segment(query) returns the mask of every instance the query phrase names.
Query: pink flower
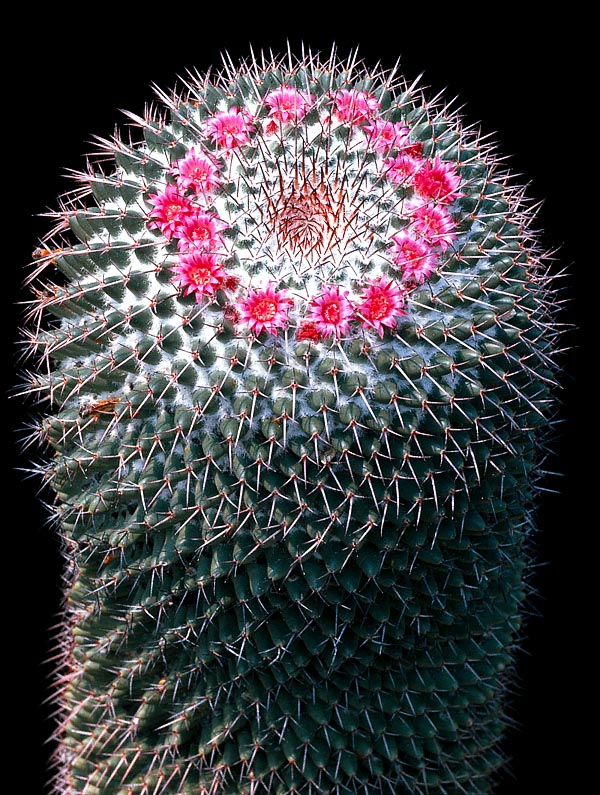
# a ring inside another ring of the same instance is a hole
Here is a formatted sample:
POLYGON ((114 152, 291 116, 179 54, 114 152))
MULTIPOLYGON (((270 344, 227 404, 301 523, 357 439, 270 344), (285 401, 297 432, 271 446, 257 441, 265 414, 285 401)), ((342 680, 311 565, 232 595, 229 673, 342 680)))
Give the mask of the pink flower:
POLYGON ((400 148, 408 141, 408 128, 404 125, 398 122, 397 123, 375 119, 372 123, 364 128, 368 136, 368 143, 377 150, 385 151, 394 148, 400 148))
POLYGON ((147 201, 154 206, 149 215, 151 219, 147 225, 151 228, 159 228, 164 236, 171 239, 185 218, 189 216, 194 210, 193 206, 189 200, 179 192, 177 186, 167 184, 164 193, 150 194, 147 201))
POLYGON ((177 232, 178 247, 180 251, 188 252, 198 249, 214 249, 220 246, 222 242, 221 231, 227 225, 214 213, 197 210, 192 214, 187 216, 182 220, 177 232))
POLYGON ((415 175, 414 182, 417 192, 426 199, 433 199, 445 204, 451 203, 458 195, 458 188, 460 184, 460 177, 451 163, 441 161, 438 155, 433 162, 426 162, 415 175))
POLYGON ((375 329, 381 338, 386 328, 396 328, 396 317, 406 314, 402 308, 405 302, 405 292, 401 289, 391 280, 387 281, 382 277, 371 282, 362 296, 362 301, 357 310, 362 323, 366 326, 375 329))
POLYGON ((241 111, 235 106, 228 111, 219 111, 206 122, 207 133, 215 144, 223 149, 230 150, 248 143, 249 142, 250 122, 250 118, 246 111, 241 111))
POLYGON ((293 305, 293 301, 285 291, 276 291, 273 285, 269 284, 266 288, 257 291, 250 289, 246 298, 241 300, 239 305, 240 313, 239 321, 247 323, 254 334, 259 335, 263 329, 276 335, 278 328, 283 328, 287 325, 289 308, 293 305))
POLYGON ((455 224, 447 208, 428 203, 413 205, 410 221, 413 233, 423 239, 427 244, 440 247, 443 253, 456 240, 455 224))
POLYGON ((202 251, 197 251, 182 256, 179 263, 174 268, 174 280, 183 290, 185 296, 195 292, 198 302, 204 295, 213 295, 220 286, 226 277, 226 273, 216 259, 215 255, 202 251))
POLYGON ((393 158, 389 158, 384 162, 387 169, 386 175, 391 182, 402 184, 412 184, 412 178, 418 171, 424 161, 403 153, 401 153, 393 158))
POLYGON ((265 102, 270 108, 269 114, 274 119, 284 124, 291 123, 298 123, 306 114, 310 108, 314 98, 310 93, 285 86, 283 86, 265 95, 265 102))
POLYGON ((218 171, 214 162, 205 155, 201 153, 197 153, 193 146, 188 152, 185 157, 176 161, 172 168, 172 172, 176 175, 178 184, 183 190, 189 189, 206 195, 212 191, 219 185, 220 181, 217 175, 218 171))
POLYGON ((394 262, 401 270, 404 279, 421 284, 429 277, 436 267, 436 258, 430 246, 422 240, 415 239, 407 231, 401 231, 392 237, 394 245, 392 256, 394 262))
POLYGON ((336 92, 334 97, 335 107, 334 113, 341 122, 353 125, 357 125, 367 121, 379 111, 379 103, 376 98, 364 91, 341 89, 336 92))
POLYGON ((347 297, 347 293, 341 293, 338 286, 325 288, 321 296, 312 299, 310 307, 310 313, 307 317, 308 321, 312 322, 317 332, 324 336, 334 336, 338 338, 349 329, 349 323, 353 313, 353 307, 347 297))

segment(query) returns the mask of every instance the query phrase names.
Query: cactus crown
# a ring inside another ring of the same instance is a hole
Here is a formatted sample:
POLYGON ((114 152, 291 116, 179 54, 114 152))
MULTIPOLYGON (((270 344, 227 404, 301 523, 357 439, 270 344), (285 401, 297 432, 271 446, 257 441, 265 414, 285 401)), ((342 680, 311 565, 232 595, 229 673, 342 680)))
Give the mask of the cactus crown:
POLYGON ((321 60, 310 52, 299 59, 249 60, 212 76, 188 75, 183 94, 156 92, 166 111, 130 117, 142 132, 138 142, 102 141, 110 167, 95 162, 57 215, 58 228, 37 253, 28 347, 38 358, 28 389, 51 401, 39 433, 55 450, 42 472, 58 497, 56 511, 73 573, 67 589, 59 699, 63 713, 56 791, 89 795, 316 793, 483 793, 503 760, 497 744, 505 726, 505 689, 519 629, 538 465, 550 413, 555 333, 548 267, 531 230, 530 208, 485 145, 445 107, 431 102, 395 71, 369 71, 354 58, 321 60), (63 279, 41 280, 52 267, 63 279))

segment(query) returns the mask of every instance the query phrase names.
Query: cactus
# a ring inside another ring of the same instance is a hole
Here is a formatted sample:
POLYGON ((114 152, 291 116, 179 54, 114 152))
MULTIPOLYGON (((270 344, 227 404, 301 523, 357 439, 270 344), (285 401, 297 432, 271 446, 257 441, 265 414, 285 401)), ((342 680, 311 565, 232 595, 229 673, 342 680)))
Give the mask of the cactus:
POLYGON ((554 411, 557 327, 551 269, 532 229, 533 208, 488 146, 451 111, 393 70, 369 70, 353 55, 343 62, 334 51, 328 60, 313 54, 225 63, 216 75, 189 74, 180 91, 156 93, 161 106, 131 118, 139 140, 101 140, 102 152, 56 212, 56 226, 36 251, 26 343, 33 361, 26 389, 46 406, 36 436, 52 449, 38 469, 56 497, 53 509, 65 554, 65 594, 55 697, 59 713, 54 791, 63 795, 360 795, 490 793, 505 762, 502 744, 530 569, 540 468, 554 411))

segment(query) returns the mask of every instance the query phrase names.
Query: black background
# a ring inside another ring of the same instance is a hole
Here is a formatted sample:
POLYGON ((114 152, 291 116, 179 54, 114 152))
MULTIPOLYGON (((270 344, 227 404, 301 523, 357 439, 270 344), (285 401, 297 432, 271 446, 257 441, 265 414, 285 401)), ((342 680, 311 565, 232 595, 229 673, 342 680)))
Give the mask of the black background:
POLYGON ((573 11, 566 17, 522 20, 515 8, 500 7, 485 20, 479 11, 447 7, 443 14, 424 4, 387 7, 379 3, 322 17, 317 8, 259 8, 246 8, 244 14, 227 6, 210 9, 168 7, 154 12, 141 6, 128 14, 119 9, 88 8, 81 20, 61 10, 50 20, 18 11, 13 27, 4 35, 15 47, 3 73, 4 154, 0 161, 4 193, 1 300, 3 380, 0 396, 6 429, 2 443, 5 573, 4 632, 5 690, 16 695, 15 706, 7 706, 11 735, 27 765, 18 792, 44 793, 52 706, 42 704, 48 690, 53 625, 59 608, 61 566, 56 537, 40 504, 39 483, 27 473, 36 451, 23 449, 22 439, 35 408, 21 397, 11 397, 23 379, 19 328, 29 294, 22 284, 32 252, 52 221, 39 215, 56 208, 58 195, 73 187, 65 172, 85 168, 84 155, 94 151, 93 136, 107 137, 126 123, 120 108, 143 114, 145 104, 154 100, 151 83, 169 91, 189 69, 204 71, 220 64, 225 49, 236 60, 249 54, 249 47, 283 53, 288 45, 298 54, 302 43, 327 56, 334 41, 342 58, 356 47, 367 64, 391 68, 399 57, 402 71, 410 81, 423 73, 422 84, 464 107, 463 118, 490 137, 533 201, 542 201, 537 222, 543 247, 557 251, 555 269, 568 271, 559 281, 567 301, 560 321, 575 326, 563 339, 570 348, 561 377, 562 423, 557 429, 553 455, 546 466, 560 475, 548 478, 539 511, 539 562, 533 581, 540 595, 530 606, 535 613, 528 621, 513 699, 514 727, 507 736, 506 750, 513 760, 497 794, 543 793, 551 786, 570 793, 587 792, 594 761, 586 718, 597 724, 591 644, 597 625, 589 616, 594 580, 588 564, 597 560, 594 519, 588 497, 598 444, 593 394, 585 404, 580 369, 586 362, 582 351, 593 331, 583 306, 597 285, 596 219, 586 194, 598 179, 592 95, 584 98, 586 43, 580 31, 587 23, 573 11), (576 250, 575 235, 586 242, 586 255, 576 250))

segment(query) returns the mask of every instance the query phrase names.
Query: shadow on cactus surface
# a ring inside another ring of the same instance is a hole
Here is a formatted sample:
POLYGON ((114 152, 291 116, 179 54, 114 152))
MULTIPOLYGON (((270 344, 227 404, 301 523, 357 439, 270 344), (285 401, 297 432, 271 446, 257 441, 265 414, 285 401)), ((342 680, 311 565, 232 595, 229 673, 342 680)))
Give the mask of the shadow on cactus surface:
POLYGON ((397 71, 307 52, 278 58, 254 55, 209 74, 189 73, 173 93, 156 89, 157 104, 122 137, 98 141, 102 151, 55 214, 55 227, 37 249, 31 273, 27 339, 32 365, 28 391, 45 409, 37 434, 47 453, 42 476, 57 498, 52 512, 63 541, 66 578, 56 693, 59 715, 53 789, 62 795, 434 795, 490 793, 504 764, 501 746, 533 552, 540 470, 556 409, 553 396, 559 333, 555 277, 533 229, 533 207, 486 143, 438 98, 429 97, 397 71))

